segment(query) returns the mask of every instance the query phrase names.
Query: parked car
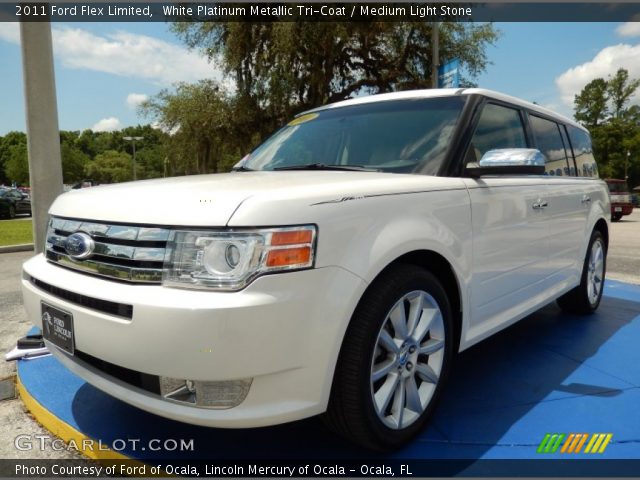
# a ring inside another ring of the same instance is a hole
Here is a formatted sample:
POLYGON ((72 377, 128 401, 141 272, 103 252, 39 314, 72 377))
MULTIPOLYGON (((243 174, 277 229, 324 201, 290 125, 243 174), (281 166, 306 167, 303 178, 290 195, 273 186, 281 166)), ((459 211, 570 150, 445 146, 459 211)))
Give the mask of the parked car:
POLYGON ((634 206, 632 202, 632 197, 629 191, 626 181, 621 179, 605 179, 610 193, 611 209, 611 220, 615 222, 620 220, 622 216, 631 214, 633 210, 634 206))
POLYGON ((235 166, 236 172, 135 182, 73 191, 60 195, 51 207, 46 252, 25 262, 22 286, 27 314, 43 331, 46 344, 62 363, 94 386, 135 406, 178 421, 217 427, 255 427, 288 422, 319 414, 337 432, 368 448, 389 449, 404 445, 419 432, 432 413, 449 375, 453 356, 555 300, 564 311, 587 314, 597 309, 602 295, 609 235, 610 204, 606 184, 599 179, 588 132, 576 122, 536 105, 484 89, 444 89, 385 94, 339 102, 299 115, 235 166))
POLYGON ((0 188, 0 215, 9 218, 14 218, 18 214, 26 214, 31 215, 31 203, 29 195, 21 192, 19 190, 11 188, 0 188))

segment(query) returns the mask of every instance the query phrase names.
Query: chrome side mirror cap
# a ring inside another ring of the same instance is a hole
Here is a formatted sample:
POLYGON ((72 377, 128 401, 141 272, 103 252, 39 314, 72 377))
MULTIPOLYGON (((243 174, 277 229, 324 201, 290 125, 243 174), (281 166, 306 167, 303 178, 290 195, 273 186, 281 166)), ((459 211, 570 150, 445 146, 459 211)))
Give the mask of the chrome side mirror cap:
POLYGON ((545 172, 545 157, 538 149, 516 148, 509 148, 507 149, 496 149, 487 151, 482 157, 476 166, 467 166, 465 170, 465 175, 476 178, 486 175, 543 175, 545 172))
POLYGON ((545 166, 545 159, 542 153, 538 149, 515 148, 509 148, 505 149, 496 149, 487 151, 482 157, 479 162, 480 167, 517 166, 545 166))

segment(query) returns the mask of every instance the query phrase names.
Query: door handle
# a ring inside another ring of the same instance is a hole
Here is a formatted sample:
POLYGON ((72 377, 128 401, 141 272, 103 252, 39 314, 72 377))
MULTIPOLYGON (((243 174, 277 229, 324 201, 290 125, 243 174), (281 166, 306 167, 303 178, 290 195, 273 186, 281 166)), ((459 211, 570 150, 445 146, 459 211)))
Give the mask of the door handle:
POLYGON ((546 208, 548 205, 549 204, 545 201, 538 201, 532 204, 532 208, 537 210, 546 208))
POLYGON ((587 195, 584 195, 582 198, 581 203, 584 205, 589 204, 591 202, 591 198, 587 195))

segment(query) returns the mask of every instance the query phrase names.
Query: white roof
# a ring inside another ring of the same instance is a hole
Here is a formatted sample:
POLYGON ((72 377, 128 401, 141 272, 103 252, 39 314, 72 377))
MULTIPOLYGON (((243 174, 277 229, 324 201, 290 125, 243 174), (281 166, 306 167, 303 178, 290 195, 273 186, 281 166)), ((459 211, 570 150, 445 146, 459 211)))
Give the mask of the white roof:
POLYGON ((586 130, 584 127, 573 120, 541 106, 522 100, 518 98, 490 90, 479 88, 449 88, 445 89, 431 89, 413 90, 379 94, 358 97, 338 102, 307 111, 306 113, 341 107, 386 101, 416 98, 432 98, 459 95, 471 95, 475 94, 503 101, 526 108, 533 111, 553 117, 564 123, 586 130))

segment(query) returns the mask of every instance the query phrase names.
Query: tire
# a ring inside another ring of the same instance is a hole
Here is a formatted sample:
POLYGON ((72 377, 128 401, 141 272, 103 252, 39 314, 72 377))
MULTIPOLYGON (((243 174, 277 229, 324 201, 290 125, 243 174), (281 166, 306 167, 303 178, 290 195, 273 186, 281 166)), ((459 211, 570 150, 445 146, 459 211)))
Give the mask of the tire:
POLYGON ((17 216, 16 215, 15 207, 12 205, 9 206, 8 218, 13 219, 17 216))
POLYGON ((589 314, 594 312, 598 307, 602 297, 604 282, 606 274, 606 256, 607 250, 603 235, 600 231, 594 230, 591 236, 584 262, 580 285, 579 285, 558 299, 557 303, 563 311, 568 313, 583 314, 589 314))
POLYGON ((381 451, 393 450, 404 445, 418 434, 432 413, 448 376, 453 355, 453 321, 449 300, 440 282, 429 272, 416 266, 402 264, 391 267, 370 286, 358 305, 345 335, 334 376, 332 391, 327 412, 324 416, 325 423, 338 434, 363 447, 381 451))

